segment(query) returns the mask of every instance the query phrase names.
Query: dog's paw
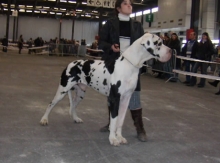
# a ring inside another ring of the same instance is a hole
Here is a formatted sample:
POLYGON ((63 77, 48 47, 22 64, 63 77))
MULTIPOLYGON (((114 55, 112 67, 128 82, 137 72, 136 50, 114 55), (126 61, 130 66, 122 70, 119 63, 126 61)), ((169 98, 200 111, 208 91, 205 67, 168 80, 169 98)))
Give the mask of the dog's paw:
POLYGON ((75 123, 83 123, 83 120, 81 118, 77 117, 75 117, 74 120, 75 123))
POLYGON ((117 139, 120 144, 127 144, 127 141, 124 137, 120 136, 116 136, 117 139))
POLYGON ((114 146, 120 146, 120 142, 115 138, 109 138, 110 144, 114 146))
POLYGON ((44 118, 42 118, 40 122, 41 125, 44 126, 48 125, 48 119, 44 118))

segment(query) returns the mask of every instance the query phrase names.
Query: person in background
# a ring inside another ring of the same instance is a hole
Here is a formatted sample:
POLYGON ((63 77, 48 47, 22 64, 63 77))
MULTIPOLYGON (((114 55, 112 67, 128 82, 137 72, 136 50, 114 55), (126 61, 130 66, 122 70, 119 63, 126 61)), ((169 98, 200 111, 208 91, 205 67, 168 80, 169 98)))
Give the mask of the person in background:
MULTIPOLYGON (((189 39, 182 49, 182 55, 185 57, 192 58, 196 59, 196 55, 198 50, 198 42, 196 38, 196 34, 195 32, 191 32, 190 34, 190 38, 189 39)), ((186 60, 184 61, 185 67, 185 71, 190 72, 192 72, 193 66, 194 68, 195 63, 194 61, 186 60)), ((186 81, 182 82, 185 84, 190 84, 190 78, 192 78, 188 75, 186 75, 186 81)))
MULTIPOLYGON (((211 41, 208 33, 206 32, 205 31, 202 35, 202 38, 199 44, 198 45, 198 52, 196 57, 200 60, 209 61, 211 61, 211 57, 214 51, 212 42, 211 41)), ((207 74, 208 63, 202 62, 196 62, 193 68, 193 73, 197 73, 198 68, 200 67, 201 69, 201 74, 207 74)), ((205 83, 206 79, 204 78, 200 78, 200 83, 199 81, 198 87, 201 88, 205 86, 205 83)), ((190 82, 191 83, 186 86, 194 86, 196 83, 196 77, 192 76, 190 82)))
POLYGON ((21 54, 21 50, 23 47, 23 41, 24 43, 23 38, 23 36, 21 34, 18 41, 19 54, 21 54))
MULTIPOLYGON (((115 6, 116 16, 108 20, 103 27, 100 32, 99 47, 101 49, 105 52, 102 57, 102 60, 105 60, 106 66, 111 65, 116 59, 120 57, 120 52, 122 53, 136 40, 141 37, 144 33, 143 27, 140 22, 130 19, 130 15, 132 12, 132 2, 129 0, 116 0, 115 6)), ((128 108, 130 109, 132 118, 137 132, 137 137, 140 141, 145 142, 147 141, 147 138, 143 123, 142 116, 142 109, 140 99, 140 93, 141 89, 140 84, 140 74, 139 72, 137 86, 133 94, 132 94, 128 108)), ((109 122, 107 125, 100 129, 101 132, 109 131, 109 122)), ((109 120, 110 116, 111 109, 110 102, 113 100, 108 96, 109 120)))
POLYGON ((3 52, 7 52, 8 42, 8 40, 5 35, 3 39, 2 38, 3 51, 3 52))
MULTIPOLYGON (((219 82, 220 82, 219 80, 216 80, 212 82, 208 82, 209 84, 215 87, 217 87, 219 82)), ((218 59, 217 57, 216 62, 219 62, 220 64, 220 55, 218 55, 218 59)), ((220 95, 220 88, 219 86, 219 90, 216 94, 215 92, 216 95, 220 95)), ((219 70, 219 78, 220 76, 220 68, 219 70)), ((219 48, 220 50, 220 47, 219 48)))
MULTIPOLYGON (((181 65, 181 60, 177 58, 173 55, 172 55, 171 59, 167 62, 164 65, 164 69, 167 73, 168 72, 166 76, 168 77, 166 78, 169 78, 173 75, 171 75, 176 61, 176 67, 174 68, 179 69, 180 69, 181 65)), ((171 38, 168 44, 166 45, 169 47, 174 50, 176 50, 176 55, 180 55, 180 51, 181 47, 180 41, 176 33, 172 33, 171 36, 171 38)), ((173 82, 176 82, 177 80, 178 79, 174 78, 169 81, 173 82)))

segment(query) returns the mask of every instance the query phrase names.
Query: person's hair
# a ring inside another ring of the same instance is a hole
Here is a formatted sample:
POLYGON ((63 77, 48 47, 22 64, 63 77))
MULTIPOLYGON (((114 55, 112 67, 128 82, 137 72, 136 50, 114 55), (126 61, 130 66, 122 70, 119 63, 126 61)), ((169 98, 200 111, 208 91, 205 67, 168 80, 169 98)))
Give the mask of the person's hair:
MULTIPOLYGON (((121 5, 124 0, 116 0, 115 5, 115 12, 117 16, 119 12, 117 9, 117 8, 121 8, 121 5)), ((132 3, 131 4, 132 6, 133 2, 132 0, 128 0, 132 3)))
POLYGON ((177 34, 176 33, 172 33, 171 36, 174 36, 172 35, 176 36, 176 39, 179 39, 177 34))
MULTIPOLYGON (((203 35, 207 36, 207 39, 208 43, 212 44, 210 43, 212 43, 208 33, 206 32, 205 31, 202 35, 203 37, 203 35)), ((200 44, 202 42, 202 38, 201 37, 200 44)))

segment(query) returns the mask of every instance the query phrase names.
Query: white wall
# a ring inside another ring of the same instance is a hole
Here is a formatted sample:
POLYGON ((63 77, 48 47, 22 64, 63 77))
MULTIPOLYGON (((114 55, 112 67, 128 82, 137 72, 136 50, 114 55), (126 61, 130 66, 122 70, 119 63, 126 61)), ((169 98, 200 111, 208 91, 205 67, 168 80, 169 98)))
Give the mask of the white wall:
MULTIPOLYGON (((48 41, 52 38, 59 37, 60 21, 59 19, 45 18, 28 17, 24 16, 20 16, 19 18, 18 29, 18 38, 22 33, 24 40, 28 40, 31 36, 33 40, 34 39, 38 37, 42 37, 43 39, 48 41)), ((82 21, 75 21, 74 30, 74 39, 77 40, 86 39, 86 42, 91 44, 94 40, 96 35, 98 35, 98 30, 99 24, 98 22, 82 21)), ((72 35, 72 20, 62 20, 61 37, 67 39, 71 39, 72 35)), ((1 15, 0 13, 0 20, 1 24, 0 29, 0 38, 4 37, 6 32, 6 15, 1 15)), ((9 39, 12 39, 13 35, 13 17, 10 17, 9 32, 9 39)))

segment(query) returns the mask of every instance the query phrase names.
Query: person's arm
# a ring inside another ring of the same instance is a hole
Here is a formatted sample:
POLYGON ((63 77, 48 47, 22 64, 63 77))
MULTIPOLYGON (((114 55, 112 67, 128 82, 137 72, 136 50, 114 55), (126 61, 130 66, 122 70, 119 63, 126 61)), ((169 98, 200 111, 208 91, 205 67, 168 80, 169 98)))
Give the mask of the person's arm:
POLYGON ((104 50, 104 51, 108 49, 111 49, 111 44, 107 41, 109 41, 109 36, 110 28, 108 20, 102 28, 100 32, 99 41, 99 48, 104 50))

